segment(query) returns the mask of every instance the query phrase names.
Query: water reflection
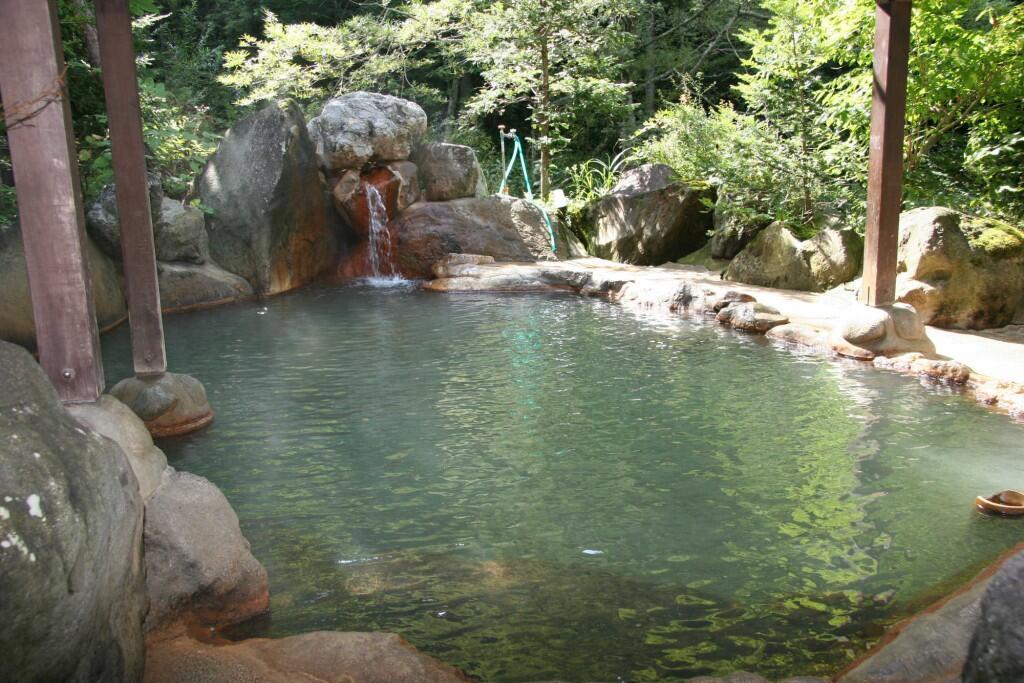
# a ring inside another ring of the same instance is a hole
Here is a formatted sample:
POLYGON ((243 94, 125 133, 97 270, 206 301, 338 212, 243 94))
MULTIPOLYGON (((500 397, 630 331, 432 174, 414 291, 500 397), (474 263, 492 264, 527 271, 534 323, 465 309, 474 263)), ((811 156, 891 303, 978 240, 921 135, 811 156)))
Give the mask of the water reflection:
MULTIPOLYGON (((754 668, 768 676, 830 672, 856 654, 888 624, 1020 539, 1019 526, 974 515, 972 497, 1024 478, 1019 452, 1020 428, 953 395, 927 390, 905 378, 792 354, 721 328, 561 297, 439 296, 403 290, 325 288, 166 320, 171 367, 203 379, 218 415, 210 430, 166 444, 173 465, 207 476, 222 487, 235 507, 255 553, 270 571, 273 615, 249 629, 276 636, 317 628, 389 630, 487 680, 656 680, 754 668)), ((126 373, 127 334, 121 330, 104 341, 112 379, 126 373)))

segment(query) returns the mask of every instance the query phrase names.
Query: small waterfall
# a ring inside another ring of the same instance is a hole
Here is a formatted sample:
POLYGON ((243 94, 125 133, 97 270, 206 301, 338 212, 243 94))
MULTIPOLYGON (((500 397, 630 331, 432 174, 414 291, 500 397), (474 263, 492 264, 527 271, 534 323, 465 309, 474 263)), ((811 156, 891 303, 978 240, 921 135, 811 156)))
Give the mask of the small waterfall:
POLYGON ((383 197, 377 188, 371 182, 364 185, 369 216, 368 255, 370 270, 369 281, 383 284, 391 282, 397 283, 405 281, 399 274, 394 261, 392 237, 388 228, 389 219, 383 197))

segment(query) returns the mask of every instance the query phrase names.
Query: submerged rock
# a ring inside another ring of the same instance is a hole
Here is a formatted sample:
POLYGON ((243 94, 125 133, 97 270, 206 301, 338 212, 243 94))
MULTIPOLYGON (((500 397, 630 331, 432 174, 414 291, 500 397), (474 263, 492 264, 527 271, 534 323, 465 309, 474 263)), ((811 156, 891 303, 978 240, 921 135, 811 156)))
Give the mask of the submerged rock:
POLYGON ((202 202, 211 212, 207 221, 211 256, 219 265, 249 281, 257 294, 275 294, 307 283, 333 264, 337 250, 336 238, 329 224, 324 185, 301 111, 297 105, 269 102, 231 127, 198 178, 198 191, 202 202))
POLYGON ((308 123, 309 136, 324 169, 333 174, 346 169, 360 170, 368 161, 382 162, 407 160, 427 132, 427 117, 422 108, 415 103, 392 96, 361 91, 346 94, 328 101, 319 115, 308 123))
POLYGON ((240 531, 237 516, 224 496, 212 483, 202 477, 168 468, 163 473, 161 484, 146 505, 145 534, 146 587, 151 607, 145 621, 146 631, 165 635, 178 632, 181 627, 217 627, 237 623, 265 612, 269 606, 267 570, 252 556, 249 544, 240 531))
POLYGON ((84 430, 62 406, 42 370, 24 349, 0 342, 0 481, 0 635, 2 679, 13 681, 129 681, 141 679, 143 666, 142 621, 146 610, 141 541, 143 507, 133 470, 115 442, 84 430))
POLYGON ((424 199, 428 201, 447 201, 455 199, 487 196, 486 181, 475 152, 471 147, 441 142, 432 142, 419 148, 414 156, 414 160, 419 170, 424 199))
POLYGON ((863 253, 863 244, 859 235, 851 230, 823 229, 809 240, 801 241, 781 223, 773 223, 758 234, 730 263, 724 273, 724 279, 769 287, 807 291, 823 291, 856 277, 861 268, 863 253))
POLYGON ((685 186, 674 180, 670 167, 660 164, 647 164, 625 173, 609 194, 590 207, 590 219, 594 226, 593 250, 598 257, 639 265, 657 265, 678 259, 698 249, 708 241, 707 233, 713 226, 713 211, 706 203, 714 200, 715 192, 713 188, 698 189, 685 186))
POLYGON ((396 255, 400 271, 408 277, 430 277, 432 265, 450 253, 468 253, 491 256, 500 261, 554 260, 565 254, 568 248, 563 241, 556 242, 559 252, 552 251, 550 234, 541 209, 529 201, 501 195, 462 199, 445 202, 421 202, 413 205, 391 223, 390 228, 397 240, 396 255))
POLYGON ((256 681, 263 683, 291 683, 295 681, 348 681, 360 683, 460 683, 470 680, 457 670, 421 653, 397 635, 383 633, 332 632, 321 631, 278 639, 252 639, 221 646, 207 645, 185 637, 151 645, 147 652, 145 682, 150 683, 178 683, 185 680, 195 683, 218 683, 235 680, 256 681))
MULTIPOLYGON (((0 293, 0 338, 30 348, 35 348, 35 328, 24 249, 19 227, 15 225, 0 225, 0 293)), ((89 270, 98 325, 102 330, 111 327, 126 319, 127 312, 119 267, 95 245, 86 234, 84 238, 84 248, 89 270)))

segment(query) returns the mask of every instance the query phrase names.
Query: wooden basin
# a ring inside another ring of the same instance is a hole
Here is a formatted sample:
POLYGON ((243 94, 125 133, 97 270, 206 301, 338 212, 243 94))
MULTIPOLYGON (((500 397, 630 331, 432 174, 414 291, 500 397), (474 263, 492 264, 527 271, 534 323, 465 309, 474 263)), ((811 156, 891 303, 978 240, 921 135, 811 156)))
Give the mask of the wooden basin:
POLYGON ((1024 493, 1014 490, 1005 490, 988 497, 980 496, 976 497, 976 504, 979 509, 987 512, 1010 516, 1024 515, 1024 493))

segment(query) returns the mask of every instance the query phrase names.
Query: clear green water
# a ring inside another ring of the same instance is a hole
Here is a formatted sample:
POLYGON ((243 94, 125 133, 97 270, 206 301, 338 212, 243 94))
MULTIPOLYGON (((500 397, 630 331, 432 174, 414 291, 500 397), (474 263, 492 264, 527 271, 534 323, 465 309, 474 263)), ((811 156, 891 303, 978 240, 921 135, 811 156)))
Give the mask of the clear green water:
MULTIPOLYGON (((284 635, 312 629, 387 630, 487 681, 662 679, 753 668, 768 676, 833 672, 869 645, 882 628, 951 588, 1020 539, 1024 525, 981 516, 971 507, 974 495, 1024 485, 1023 428, 950 392, 853 364, 803 357, 703 322, 644 316, 603 303, 558 297, 446 296, 407 291, 332 287, 166 319, 171 368, 202 378, 218 417, 206 432, 162 444, 174 466, 206 476, 224 489, 271 580, 272 615, 246 628, 248 634, 284 635)), ((114 380, 128 371, 127 330, 105 337, 109 376, 114 380)))

